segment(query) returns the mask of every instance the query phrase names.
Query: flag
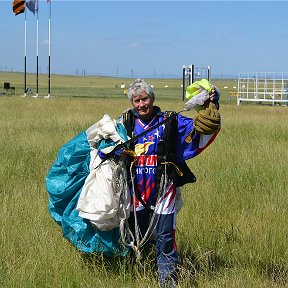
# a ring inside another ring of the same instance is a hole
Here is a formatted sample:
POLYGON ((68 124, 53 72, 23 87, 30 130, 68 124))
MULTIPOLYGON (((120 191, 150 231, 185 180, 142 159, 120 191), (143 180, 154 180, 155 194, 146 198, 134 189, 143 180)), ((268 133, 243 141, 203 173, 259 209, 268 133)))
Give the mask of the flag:
POLYGON ((35 16, 35 12, 37 12, 38 5, 37 0, 30 0, 26 2, 26 6, 35 16))
POLYGON ((15 16, 20 14, 23 13, 24 13, 25 9, 25 1, 21 0, 14 0, 12 5, 14 14, 15 14, 15 16))

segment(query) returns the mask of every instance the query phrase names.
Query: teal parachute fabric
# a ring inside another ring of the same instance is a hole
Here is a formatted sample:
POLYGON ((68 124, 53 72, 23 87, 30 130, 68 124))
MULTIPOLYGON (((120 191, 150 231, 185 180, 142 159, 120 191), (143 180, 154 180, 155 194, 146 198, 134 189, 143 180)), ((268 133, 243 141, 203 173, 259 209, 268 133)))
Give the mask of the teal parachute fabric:
POLYGON ((101 231, 94 228, 89 221, 80 217, 76 207, 84 183, 89 173, 90 151, 90 147, 87 138, 86 133, 82 132, 63 146, 60 150, 56 159, 48 173, 46 180, 46 186, 49 196, 49 202, 48 209, 51 216, 62 228, 63 236, 81 251, 86 253, 101 252, 108 256, 121 255, 123 256, 127 254, 128 250, 120 244, 119 240, 120 234, 118 228, 108 231, 101 231))

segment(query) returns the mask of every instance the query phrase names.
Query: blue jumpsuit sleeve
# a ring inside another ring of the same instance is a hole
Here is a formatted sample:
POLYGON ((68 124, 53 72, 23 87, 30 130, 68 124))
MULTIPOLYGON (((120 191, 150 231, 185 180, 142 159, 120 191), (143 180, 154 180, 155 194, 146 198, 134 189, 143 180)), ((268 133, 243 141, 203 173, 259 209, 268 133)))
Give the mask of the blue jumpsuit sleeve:
POLYGON ((198 155, 210 145, 214 140, 218 134, 219 130, 214 133, 210 135, 207 135, 192 133, 194 120, 191 118, 186 117, 178 113, 177 121, 178 120, 177 148, 176 155, 176 160, 181 163, 198 155))

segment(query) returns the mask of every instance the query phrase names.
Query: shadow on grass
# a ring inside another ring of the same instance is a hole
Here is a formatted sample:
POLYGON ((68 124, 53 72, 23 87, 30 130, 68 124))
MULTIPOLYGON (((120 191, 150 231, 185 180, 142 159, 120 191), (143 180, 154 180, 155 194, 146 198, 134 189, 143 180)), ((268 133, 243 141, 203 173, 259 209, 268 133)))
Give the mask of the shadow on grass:
POLYGON ((91 271, 95 271, 95 268, 102 269, 106 274, 113 275, 119 275, 125 282, 128 278, 130 282, 136 280, 140 277, 145 278, 149 278, 153 277, 155 282, 157 280, 158 274, 157 274, 156 255, 154 247, 150 247, 147 249, 143 250, 141 254, 141 259, 137 260, 132 250, 125 256, 119 256, 109 257, 105 256, 101 253, 97 253, 89 254, 81 253, 81 258, 86 268, 87 266, 91 271))
POLYGON ((288 283, 288 268, 282 263, 276 263, 270 262, 266 263, 262 262, 259 266, 260 267, 260 271, 259 271, 262 275, 267 276, 270 280, 271 281, 278 285, 285 286, 285 288, 288 283))
MULTIPOLYGON (((220 253, 220 251, 213 250, 204 250, 199 248, 193 252, 189 246, 184 249, 180 249, 179 279, 184 279, 184 283, 188 281, 191 283, 191 287, 198 287, 197 278, 198 274, 203 274, 209 277, 211 277, 216 273, 226 268, 233 268, 233 264, 228 259, 223 257, 220 253)), ((271 260, 267 260, 256 264, 256 269, 260 275, 264 276, 267 279, 278 286, 286 287, 288 283, 288 268, 286 263, 276 263, 271 260)))
POLYGON ((180 261, 179 264, 179 277, 180 281, 190 283, 191 287, 198 287, 197 278, 198 274, 204 274, 210 277, 214 273, 230 266, 228 262, 221 256, 219 252, 212 250, 203 251, 200 247, 196 250, 192 251, 190 247, 186 247, 179 250, 180 261))
MULTIPOLYGON (((153 277, 156 282, 158 275, 157 271, 155 247, 150 247, 145 251, 143 251, 141 260, 137 261, 133 251, 124 257, 119 256, 111 257, 105 257, 104 255, 97 253, 89 255, 87 254, 81 254, 81 257, 86 267, 93 270, 97 267, 105 270, 109 275, 122 275, 123 281, 127 276, 132 281, 139 279, 139 277, 153 277)), ((178 268, 179 283, 180 281, 185 288, 185 283, 187 283, 188 287, 198 287, 197 280, 197 276, 201 273, 211 276, 215 272, 229 266, 228 264, 217 251, 210 250, 205 252, 199 249, 195 251, 186 248, 186 249, 180 249, 179 254, 180 261, 178 268)))

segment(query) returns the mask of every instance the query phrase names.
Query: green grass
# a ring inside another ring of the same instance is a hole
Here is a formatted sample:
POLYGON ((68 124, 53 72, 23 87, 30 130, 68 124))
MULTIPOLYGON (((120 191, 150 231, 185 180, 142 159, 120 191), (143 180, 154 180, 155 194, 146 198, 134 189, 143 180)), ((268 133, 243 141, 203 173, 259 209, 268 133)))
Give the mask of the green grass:
MULTIPOLYGON (((288 154, 287 150, 288 136, 288 107, 261 105, 237 105, 224 94, 221 98, 222 129, 214 143, 204 152, 188 163, 198 180, 195 184, 188 185, 183 189, 184 205, 178 216, 177 243, 181 258, 179 287, 288 287, 288 208, 287 188, 288 154)), ((0 82, 9 82, 16 87, 16 96, 0 96, 0 128, 1 138, 0 193, 1 197, 0 212, 0 287, 136 287, 157 287, 157 274, 155 267, 153 250, 138 266, 131 255, 123 259, 105 259, 100 255, 87 256, 81 253, 62 237, 61 230, 47 212, 48 196, 45 187, 45 178, 61 146, 77 134, 96 122, 106 113, 115 118, 130 105, 120 88, 115 88, 115 79, 107 77, 74 77, 53 75, 52 88, 56 97, 48 99, 20 98, 24 75, 13 73, 0 73, 0 82), (92 88, 90 82, 96 83, 92 88)), ((177 80, 169 80, 168 88, 164 88, 164 80, 150 79, 155 82, 156 104, 167 110, 181 110, 183 106, 177 80)), ((229 86, 225 80, 218 81, 217 86, 229 86)), ((193 116, 193 112, 185 112, 186 116, 193 116)), ((45 88, 44 81, 41 90, 45 88)))

